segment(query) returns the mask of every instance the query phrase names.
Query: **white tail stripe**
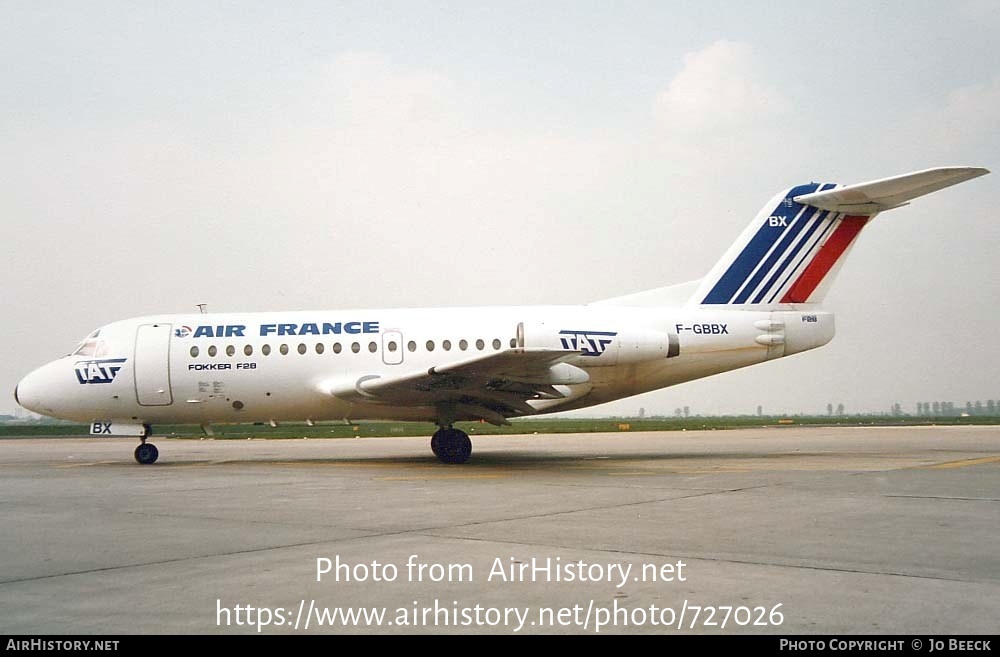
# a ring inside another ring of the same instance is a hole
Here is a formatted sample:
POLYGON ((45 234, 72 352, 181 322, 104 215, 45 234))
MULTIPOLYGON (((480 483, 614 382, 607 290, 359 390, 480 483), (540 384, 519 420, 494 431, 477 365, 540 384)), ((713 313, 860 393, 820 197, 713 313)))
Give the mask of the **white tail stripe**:
POLYGON ((771 291, 766 303, 774 303, 776 299, 780 299, 798 278, 812 260, 827 237, 833 233, 842 220, 844 214, 836 214, 829 218, 832 213, 828 213, 827 224, 821 230, 817 230, 810 243, 802 251, 797 260, 777 287, 771 291))
MULTIPOLYGON (((816 210, 808 206, 802 206, 801 210, 795 215, 785 232, 760 259, 760 260, 730 300, 730 304, 734 302, 742 296, 747 287, 752 284, 757 285, 753 281, 766 280, 766 277, 758 278, 757 276, 760 271, 779 248, 783 251, 787 250, 784 243, 785 235, 790 231, 794 230, 796 225, 801 222, 808 222, 816 214, 816 210), (804 217, 807 213, 811 216, 808 218, 804 217)), ((783 254, 779 254, 778 260, 780 260, 783 254)))

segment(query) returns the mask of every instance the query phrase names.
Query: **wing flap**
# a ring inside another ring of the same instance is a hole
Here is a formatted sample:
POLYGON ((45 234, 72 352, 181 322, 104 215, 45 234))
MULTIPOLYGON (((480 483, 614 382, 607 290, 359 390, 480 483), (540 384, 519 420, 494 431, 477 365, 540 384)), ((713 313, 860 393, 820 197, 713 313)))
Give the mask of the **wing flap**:
POLYGON ((366 403, 429 406, 446 409, 441 415, 454 415, 456 419, 475 418, 498 424, 506 423, 506 417, 529 414, 536 410, 529 402, 533 400, 567 399, 574 387, 578 393, 581 387, 589 387, 590 378, 586 371, 563 361, 581 352, 570 350, 535 349, 515 348, 458 362, 392 376, 367 375, 351 381, 335 380, 322 382, 319 387, 326 393, 346 401, 366 403))

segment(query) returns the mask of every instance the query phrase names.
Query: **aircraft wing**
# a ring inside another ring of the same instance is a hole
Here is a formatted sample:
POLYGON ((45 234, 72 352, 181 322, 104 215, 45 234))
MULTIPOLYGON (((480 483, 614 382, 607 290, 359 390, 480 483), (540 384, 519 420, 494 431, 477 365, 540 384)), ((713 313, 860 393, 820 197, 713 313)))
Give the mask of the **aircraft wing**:
POLYGON ((869 182, 838 187, 830 190, 797 196, 793 200, 799 203, 831 211, 859 215, 869 215, 908 204, 910 200, 989 173, 988 169, 972 167, 944 167, 925 170, 869 182))
POLYGON ((436 407, 449 410, 455 419, 482 419, 495 424, 508 424, 507 417, 534 413, 536 409, 527 402, 531 400, 562 399, 569 395, 568 386, 590 383, 587 371, 563 361, 581 352, 569 350, 512 348, 504 351, 473 357, 464 361, 395 375, 366 375, 352 381, 335 380, 322 382, 321 388, 328 394, 350 402, 436 407))

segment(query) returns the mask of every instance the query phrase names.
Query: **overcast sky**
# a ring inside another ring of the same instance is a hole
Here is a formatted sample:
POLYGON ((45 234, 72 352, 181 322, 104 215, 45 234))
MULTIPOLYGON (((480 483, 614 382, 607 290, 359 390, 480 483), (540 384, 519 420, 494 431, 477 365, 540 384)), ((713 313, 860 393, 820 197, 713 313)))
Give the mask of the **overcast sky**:
MULTIPOLYGON (((214 311, 581 303, 702 277, 774 192, 813 180, 848 184, 944 164, 1000 168, 1000 2, 520 2, 22 2, 0 1, 0 192, 2 293, 0 414, 14 411, 13 386, 29 370, 70 351, 85 334, 110 321, 145 314, 191 311, 201 301, 214 311)), ((696 412, 811 412, 842 402, 848 411, 886 410, 896 401, 912 412, 915 401, 1000 399, 998 171, 881 216, 863 233, 826 302, 837 313, 838 337, 821 350, 592 409, 588 413, 668 413, 685 404, 696 412)))

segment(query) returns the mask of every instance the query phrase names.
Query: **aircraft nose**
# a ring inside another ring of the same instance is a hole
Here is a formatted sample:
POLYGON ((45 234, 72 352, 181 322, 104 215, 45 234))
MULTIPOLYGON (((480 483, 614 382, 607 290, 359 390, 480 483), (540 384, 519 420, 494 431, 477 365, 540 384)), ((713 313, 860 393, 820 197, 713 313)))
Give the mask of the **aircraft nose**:
POLYGON ((15 400, 21 407, 34 412, 44 414, 51 414, 51 409, 47 409, 44 405, 42 398, 42 392, 43 388, 40 376, 39 370, 35 370, 20 380, 15 388, 14 394, 15 400))

